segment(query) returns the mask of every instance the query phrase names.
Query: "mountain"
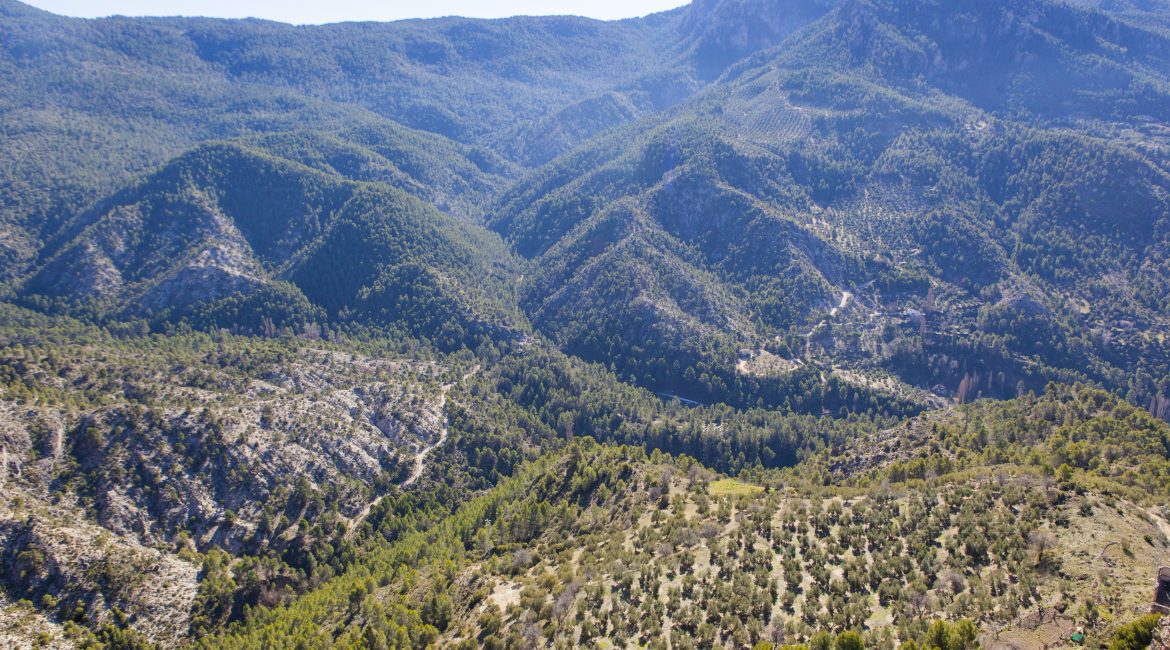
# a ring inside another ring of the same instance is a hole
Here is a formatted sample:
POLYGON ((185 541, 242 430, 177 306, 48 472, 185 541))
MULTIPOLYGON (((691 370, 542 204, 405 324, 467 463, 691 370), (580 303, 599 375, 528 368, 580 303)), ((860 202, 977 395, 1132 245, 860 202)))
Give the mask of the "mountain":
POLYGON ((837 4, 835 0, 799 0, 781 3, 764 2, 760 0, 700 0, 687 6, 681 20, 680 30, 688 36, 684 60, 693 65, 701 78, 712 79, 717 77, 728 67, 747 56, 781 43, 789 36, 823 17, 837 4))
POLYGON ((642 18, 606 22, 573 17, 457 18, 311 26, 202 18, 71 19, 0 0, 0 559, 0 646, 22 648, 791 647, 821 650, 1069 647, 1078 628, 1092 647, 1146 648, 1158 621, 1140 617, 1170 545, 1166 492, 1170 436, 1170 7, 1162 0, 705 0, 642 18))
MULTIPOLYGON (((1013 24, 1015 10, 929 5, 938 15, 908 10, 916 3, 841 3, 805 29, 733 66, 720 82, 661 115, 599 138, 533 175, 502 196, 491 225, 542 269, 555 269, 571 248, 611 257, 626 249, 627 228, 598 229, 585 224, 623 211, 679 240, 674 249, 694 251, 708 283, 742 306, 736 318, 707 318, 704 360, 693 363, 694 375, 715 374, 726 389, 650 371, 663 356, 695 360, 694 343, 647 347, 644 337, 590 332, 602 340, 579 341, 571 314, 549 315, 543 301, 588 305, 589 297, 573 298, 560 276, 533 281, 526 300, 537 307, 534 323, 570 349, 593 359, 611 358, 647 384, 705 399, 743 401, 736 350, 780 352, 793 367, 813 360, 821 366, 887 370, 920 387, 940 385, 954 395, 964 378, 1006 378, 988 394, 1011 395, 1019 383, 1039 389, 1047 378, 1075 375, 1109 383, 1120 379, 1119 368, 1166 367, 1164 340, 1166 278, 1157 261, 1166 258, 1166 153, 1154 124, 1164 124, 1166 35, 1135 27, 1111 16, 1047 4, 1013 24), (1037 76, 1071 91, 1060 106, 1035 103, 1064 94, 1025 81, 1037 76), (1061 37, 1049 47, 1032 45, 1040 24, 1061 37), (955 81, 966 68, 989 86, 964 86, 955 81), (957 32, 941 16, 957 12, 971 21, 957 32), (1116 135, 1118 129, 1149 129, 1150 135, 1116 135), (1105 33, 1128 48, 1103 48, 1105 33), (588 243, 576 241, 578 228, 592 233, 588 243), (1125 62, 1128 77, 1111 70, 1125 62), (965 368, 946 370, 955 359, 965 368)), ((643 265, 630 272, 648 286, 688 276, 643 265)), ((1150 378, 1120 380, 1147 400, 1159 393, 1157 369, 1150 378)), ((593 309, 593 320, 629 324, 626 312, 607 316, 593 309)), ((596 293, 593 278, 575 285, 596 293)), ((751 387, 747 402, 768 390, 751 387)))
MULTIPOLYGON (((157 314, 194 316, 198 322, 258 331, 265 316, 278 328, 325 324, 327 317, 379 325, 395 324, 412 331, 438 334, 447 343, 517 326, 523 320, 506 302, 515 267, 500 241, 384 182, 374 184, 346 180, 331 165, 374 177, 404 175, 388 162, 379 170, 375 158, 361 159, 353 151, 313 148, 314 162, 331 170, 325 173, 241 144, 206 144, 172 161, 139 184, 112 197, 68 227, 59 247, 47 247, 44 263, 19 290, 32 302, 51 300, 90 304, 96 310, 131 316, 157 314)), ((419 184, 407 176, 402 185, 419 184)))
POLYGON ((875 0, 840 3, 831 20, 822 21, 785 54, 820 67, 855 69, 873 80, 913 93, 933 88, 995 115, 1051 124, 1087 120, 1114 120, 1119 122, 1164 121, 1165 32, 1133 25, 1106 13, 1044 1, 1019 3, 1008 7, 992 3, 964 2, 949 5, 875 0))
MULTIPOLYGON (((524 19, 490 22, 456 19, 301 28, 260 21, 221 21, 202 19, 131 19, 73 20, 34 10, 13 0, 0 6, 4 102, 3 201, 5 279, 9 279, 34 257, 38 242, 51 235, 66 220, 126 182, 203 141, 300 130, 307 124, 325 132, 416 128, 473 145, 485 143, 500 129, 548 114, 584 95, 600 94, 644 75, 647 63, 657 58, 645 34, 669 29, 658 19, 610 24, 572 18, 524 19)), ((481 148, 474 155, 491 165, 492 155, 481 148)))

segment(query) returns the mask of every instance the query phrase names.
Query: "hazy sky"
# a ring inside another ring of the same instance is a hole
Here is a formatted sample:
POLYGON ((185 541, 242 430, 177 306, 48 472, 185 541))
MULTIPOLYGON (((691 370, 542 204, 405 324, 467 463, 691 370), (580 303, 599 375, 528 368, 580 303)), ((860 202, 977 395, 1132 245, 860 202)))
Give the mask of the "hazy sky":
POLYGON ((477 17, 502 17, 516 15, 572 14, 607 19, 639 16, 687 4, 687 0, 338 0, 303 2, 292 0, 23 0, 29 4, 59 14, 84 17, 97 17, 115 14, 165 16, 177 15, 231 17, 257 17, 299 24, 363 20, 387 20, 454 15, 477 17))

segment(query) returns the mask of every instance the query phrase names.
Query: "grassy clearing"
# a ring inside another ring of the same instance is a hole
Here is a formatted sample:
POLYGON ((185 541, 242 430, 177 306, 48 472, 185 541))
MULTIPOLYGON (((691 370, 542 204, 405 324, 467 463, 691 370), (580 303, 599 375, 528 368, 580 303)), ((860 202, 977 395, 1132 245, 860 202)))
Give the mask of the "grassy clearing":
POLYGON ((741 496, 751 496, 760 494, 764 491, 764 487, 749 484, 735 479, 721 479, 710 483, 709 488, 710 494, 714 496, 724 496, 728 495, 741 496))

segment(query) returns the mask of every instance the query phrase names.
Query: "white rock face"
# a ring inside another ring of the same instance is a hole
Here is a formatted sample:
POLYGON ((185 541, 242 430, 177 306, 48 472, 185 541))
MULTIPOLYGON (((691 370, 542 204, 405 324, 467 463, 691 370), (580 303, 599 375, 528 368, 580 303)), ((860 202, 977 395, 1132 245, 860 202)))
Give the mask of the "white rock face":
MULTIPOLYGON (((129 615, 132 627, 163 647, 176 646, 189 632, 192 607, 199 584, 201 559, 188 550, 241 552, 295 543, 300 519, 317 522, 335 506, 342 521, 360 521, 391 482, 403 482, 415 468, 417 451, 440 439, 445 426, 443 370, 429 363, 364 357, 305 345, 277 360, 252 347, 208 343, 196 354, 176 354, 164 347, 115 352, 109 348, 80 346, 48 368, 38 353, 24 360, 25 379, 50 394, 49 386, 73 396, 73 402, 28 401, 24 404, 0 396, 0 579, 17 599, 70 598, 59 607, 83 607, 91 624, 108 620, 115 607, 129 615), (83 397, 96 381, 114 381, 122 390, 94 403, 83 397)), ((0 603, 0 646, 11 630, 39 629, 55 639, 58 632, 52 620, 12 603, 0 603)))

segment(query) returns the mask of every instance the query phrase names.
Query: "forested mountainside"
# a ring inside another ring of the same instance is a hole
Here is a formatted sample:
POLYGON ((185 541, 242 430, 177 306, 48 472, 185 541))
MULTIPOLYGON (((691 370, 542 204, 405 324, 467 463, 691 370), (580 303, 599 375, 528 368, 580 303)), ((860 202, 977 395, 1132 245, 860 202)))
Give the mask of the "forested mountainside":
POLYGON ((704 0, 641 18, 607 22, 574 17, 456 18, 315 26, 204 18, 72 19, 0 0, 0 558, 0 646, 73 648, 577 647, 1044 648, 1068 645, 1078 627, 1091 647, 1144 648, 1158 632, 1148 609, 1156 566, 1170 562, 1170 6, 1162 0, 704 0))
MULTIPOLYGON (((618 358, 622 370, 637 380, 704 400, 748 400, 763 373, 749 362, 769 352, 796 364, 882 368, 921 386, 940 384, 954 393, 965 378, 996 379, 985 393, 1005 396, 1069 369, 1100 381, 1122 369, 1153 365, 1151 374, 1131 373, 1122 381, 1145 400, 1155 399, 1165 368, 1165 276, 1167 199, 1164 134, 1106 136, 1122 124, 1134 129, 1142 119, 1117 115, 1128 107, 1161 125, 1166 105, 1163 33, 1147 53, 1152 80, 1148 100, 1135 80, 1116 86, 1106 52, 1084 52, 1091 34, 1072 34, 1051 52, 1036 51, 1023 36, 1017 46, 1043 59, 1043 78, 1065 86, 1061 111, 1031 107, 1035 71, 1013 64, 1012 39, 987 3, 974 4, 967 15, 952 3, 935 11, 957 12, 972 23, 956 34, 948 22, 899 19, 904 3, 847 3, 779 47, 751 58, 684 107, 593 142, 508 191, 491 223, 523 254, 540 262, 522 297, 536 327, 578 354, 597 359, 618 358), (710 381, 687 381, 659 364, 679 357, 710 381), (995 85, 996 91, 951 85, 950 67, 995 85), (636 323, 658 334, 651 345, 629 329, 636 323), (850 32, 858 25, 879 31, 881 38, 850 32)), ((1068 10, 1052 7, 1054 27, 1070 30, 1068 10)))

